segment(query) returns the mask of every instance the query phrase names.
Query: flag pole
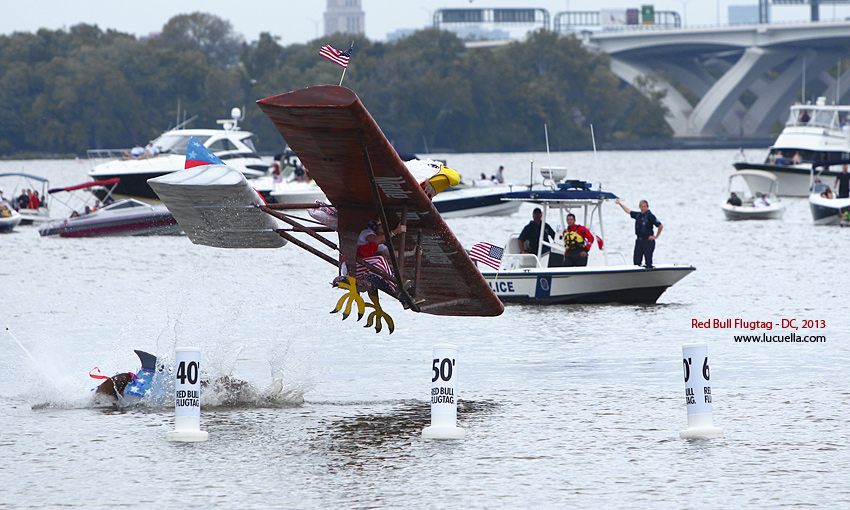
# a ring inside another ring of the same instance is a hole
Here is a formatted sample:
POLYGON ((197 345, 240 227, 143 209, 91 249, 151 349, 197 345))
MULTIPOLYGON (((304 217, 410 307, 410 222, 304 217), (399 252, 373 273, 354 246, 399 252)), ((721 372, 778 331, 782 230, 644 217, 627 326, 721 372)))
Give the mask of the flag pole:
MULTIPOLYGON (((344 80, 345 73, 347 69, 347 65, 346 67, 344 67, 339 84, 339 86, 342 86, 343 78, 344 80)), ((350 53, 353 48, 354 42, 353 40, 352 42, 349 49, 349 59, 350 57, 350 53)))

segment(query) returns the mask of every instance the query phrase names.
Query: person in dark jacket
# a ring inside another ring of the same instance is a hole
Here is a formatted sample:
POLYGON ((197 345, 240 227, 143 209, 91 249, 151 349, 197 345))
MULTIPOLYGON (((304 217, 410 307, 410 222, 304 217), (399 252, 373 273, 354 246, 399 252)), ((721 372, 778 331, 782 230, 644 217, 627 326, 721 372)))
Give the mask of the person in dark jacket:
MULTIPOLYGON (((543 242, 548 242, 554 239, 555 233, 551 226, 547 223, 544 225, 542 221, 542 210, 536 207, 533 212, 532 219, 523 229, 518 239, 520 249, 522 253, 530 253, 536 255, 538 254, 538 246, 542 228, 544 229, 543 238, 543 242)), ((542 246, 541 255, 550 251, 549 246, 542 246)))
POLYGON ((635 228, 636 240, 633 259, 635 265, 641 265, 641 261, 645 259, 645 268, 650 269, 653 267, 652 260, 656 239, 660 236, 663 226, 649 209, 647 200, 641 200, 639 205, 641 212, 632 211, 616 198, 616 203, 635 220, 635 228), (657 227, 657 234, 652 230, 657 227))

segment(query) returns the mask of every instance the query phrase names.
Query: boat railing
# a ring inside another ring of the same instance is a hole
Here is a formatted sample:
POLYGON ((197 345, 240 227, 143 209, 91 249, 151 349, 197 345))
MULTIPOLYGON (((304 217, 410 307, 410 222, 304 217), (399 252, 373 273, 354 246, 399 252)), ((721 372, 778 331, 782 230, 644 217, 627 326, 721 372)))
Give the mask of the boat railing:
POLYGON ((128 148, 126 149, 91 149, 87 150, 87 155, 90 160, 121 159, 127 157, 125 156, 132 149, 128 148))
MULTIPOLYGON (((622 261, 623 266, 624 265, 630 265, 627 261, 626 255, 622 252, 616 251, 607 251, 606 249, 605 253, 605 257, 615 256, 619 257, 622 261)), ((611 265, 609 260, 607 264, 611 265)))
POLYGON ((523 268, 532 269, 541 267, 540 261, 536 255, 527 253, 525 254, 507 254, 503 256, 500 268, 501 270, 510 269, 525 269, 523 268))

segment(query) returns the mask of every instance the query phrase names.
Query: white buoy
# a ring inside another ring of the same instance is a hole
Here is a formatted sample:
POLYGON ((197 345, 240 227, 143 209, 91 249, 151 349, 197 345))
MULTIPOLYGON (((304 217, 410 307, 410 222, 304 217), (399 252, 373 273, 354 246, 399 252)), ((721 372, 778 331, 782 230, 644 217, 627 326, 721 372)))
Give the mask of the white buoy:
POLYGON ((467 433, 461 428, 457 427, 457 398, 455 380, 455 364, 458 350, 457 346, 449 344, 436 344, 433 349, 432 368, 431 413, 431 425, 422 430, 423 438, 436 439, 464 439, 467 433))
POLYGON ((200 350, 192 347, 184 347, 175 349, 175 430, 166 433, 166 439, 170 441, 183 442, 199 442, 208 440, 208 432, 200 430, 200 350))
POLYGON ((712 412, 712 399, 707 345, 703 343, 683 344, 683 363, 688 421, 688 428, 680 431, 680 438, 706 438, 723 436, 723 429, 714 426, 712 412))

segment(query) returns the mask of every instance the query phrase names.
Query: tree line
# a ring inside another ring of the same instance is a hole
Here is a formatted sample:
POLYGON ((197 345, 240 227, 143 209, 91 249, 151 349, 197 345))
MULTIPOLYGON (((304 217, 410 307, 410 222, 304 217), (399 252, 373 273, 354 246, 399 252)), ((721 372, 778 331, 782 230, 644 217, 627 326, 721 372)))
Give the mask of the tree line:
POLYGON ((454 33, 426 28, 394 43, 374 42, 361 36, 333 35, 303 44, 281 46, 275 36, 265 32, 250 44, 234 33, 229 22, 210 14, 199 12, 172 17, 157 36, 145 39, 83 23, 64 30, 46 30, 0 36, 0 157, 84 154, 87 149, 128 147, 146 143, 187 116, 198 116, 189 127, 212 127, 218 118, 226 118, 233 106, 245 107, 245 118, 241 125, 257 135, 258 150, 269 153, 280 152, 285 145, 269 119, 253 104, 256 100, 308 86, 339 83, 342 68, 317 55, 325 43, 344 50, 354 41, 354 50, 343 84, 355 91, 399 152, 423 153, 428 151, 497 152, 540 150, 545 147, 543 125, 547 125, 551 150, 589 149, 591 124, 598 143, 670 138, 661 92, 655 91, 649 77, 637 85, 641 90, 625 85, 610 70, 610 56, 585 50, 576 38, 542 30, 533 33, 525 40, 494 48, 468 49, 454 33))

